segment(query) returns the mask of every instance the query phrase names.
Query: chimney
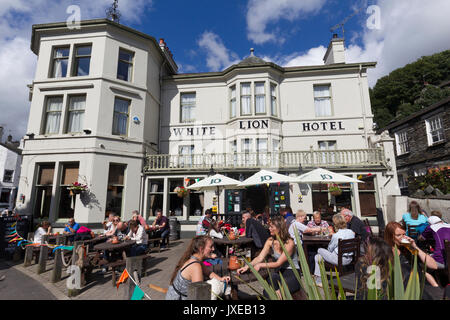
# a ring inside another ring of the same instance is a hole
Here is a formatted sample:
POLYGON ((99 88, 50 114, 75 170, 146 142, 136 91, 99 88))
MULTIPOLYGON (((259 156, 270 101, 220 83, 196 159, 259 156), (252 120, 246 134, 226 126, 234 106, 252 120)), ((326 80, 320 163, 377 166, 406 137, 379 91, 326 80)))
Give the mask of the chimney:
POLYGON ((345 63, 345 54, 344 39, 342 38, 338 38, 337 34, 333 34, 333 37, 330 43, 323 59, 325 65, 340 63, 345 63))

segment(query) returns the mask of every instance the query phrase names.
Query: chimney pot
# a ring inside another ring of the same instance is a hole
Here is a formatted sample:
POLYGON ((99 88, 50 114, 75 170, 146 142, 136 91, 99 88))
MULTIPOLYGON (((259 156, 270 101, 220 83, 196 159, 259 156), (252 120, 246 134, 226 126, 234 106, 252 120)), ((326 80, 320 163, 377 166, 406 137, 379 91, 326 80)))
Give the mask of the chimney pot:
POLYGON ((338 36, 335 32, 333 35, 333 39, 339 38, 338 37, 338 36))

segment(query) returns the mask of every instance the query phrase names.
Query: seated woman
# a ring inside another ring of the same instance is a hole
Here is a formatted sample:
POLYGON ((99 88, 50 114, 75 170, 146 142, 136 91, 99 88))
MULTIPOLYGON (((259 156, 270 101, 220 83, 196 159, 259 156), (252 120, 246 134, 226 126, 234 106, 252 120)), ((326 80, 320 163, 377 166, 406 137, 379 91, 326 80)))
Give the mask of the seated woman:
POLYGON ((131 220, 128 225, 129 229, 130 230, 128 234, 125 238, 125 240, 135 240, 136 242, 130 249, 130 256, 136 256, 144 254, 147 249, 148 245, 148 236, 143 226, 139 224, 136 220, 131 220))
MULTIPOLYGON (((405 283, 406 283, 413 266, 414 257, 407 247, 411 247, 411 250, 416 251, 419 259, 422 263, 426 264, 427 268, 436 270, 438 267, 434 258, 424 252, 418 247, 413 239, 407 236, 405 230, 401 224, 397 222, 389 222, 385 228, 384 239, 392 248, 393 252, 395 252, 395 246, 397 246, 397 252, 399 255, 403 276, 406 277, 405 283), (402 240, 406 240, 410 242, 405 244, 402 240)), ((434 287, 439 287, 433 276, 427 272, 425 275, 429 284, 434 287)), ((418 264, 419 278, 422 274, 422 267, 420 263, 418 264)))
MULTIPOLYGON (((409 205, 408 212, 404 214, 403 213, 402 220, 406 231, 408 231, 408 226, 415 226, 418 233, 419 234, 421 234, 425 229, 428 225, 428 221, 427 220, 428 218, 424 213, 419 204, 415 201, 411 201, 409 205)), ((409 236, 409 231, 405 234, 409 236)))
POLYGON ((314 211, 313 214, 313 218, 312 220, 308 222, 307 227, 312 228, 318 227, 321 228, 329 228, 329 226, 327 222, 321 218, 321 213, 318 211, 314 211))
POLYGON ((50 235, 51 233, 51 226, 49 222, 47 221, 42 221, 38 228, 34 234, 33 244, 34 243, 41 244, 42 242, 42 237, 45 235, 50 235))
MULTIPOLYGON (((325 261, 334 265, 338 265, 338 243, 339 239, 347 240, 348 239, 355 239, 355 234, 351 229, 347 229, 347 225, 346 221, 343 216, 339 214, 335 214, 332 219, 336 233, 332 235, 332 237, 327 249, 323 248, 319 248, 317 253, 315 257, 315 266, 314 275, 317 285, 321 287, 321 277, 319 265, 319 262, 321 259, 325 261)), ((347 265, 351 263, 352 259, 352 253, 342 256, 342 265, 347 265)))
MULTIPOLYGON (((269 228, 270 236, 266 241, 263 248, 258 256, 251 261, 251 265, 258 271, 263 268, 268 268, 273 269, 278 268, 287 284, 289 291, 292 293, 299 291, 301 287, 293 271, 277 237, 278 234, 286 250, 292 258, 295 267, 300 275, 300 268, 299 268, 297 252, 295 244, 288 231, 285 220, 282 216, 276 216, 271 221, 269 228), (274 261, 275 262, 264 262, 267 256, 271 255, 274 261)), ((281 283, 281 279, 278 272, 273 272, 271 275, 274 287, 274 288, 281 299, 281 295, 278 283, 281 283)), ((247 265, 237 270, 237 273, 240 274, 248 271, 249 267, 247 265)), ((267 294, 264 290, 264 295, 267 296, 267 294)))
POLYGON ((355 275, 357 282, 356 300, 367 300, 368 291, 371 285, 375 287, 378 291, 378 297, 380 300, 384 300, 388 298, 387 292, 388 288, 389 272, 389 263, 393 264, 393 254, 391 246, 385 242, 382 238, 376 237, 369 237, 368 240, 365 255, 359 259, 355 266, 355 275), (376 279, 379 279, 379 282, 374 282, 370 278, 374 269, 376 273, 376 279))
POLYGON ((208 269, 201 263, 204 259, 209 258, 213 250, 213 240, 208 236, 195 236, 192 240, 185 252, 178 262, 171 277, 170 284, 165 299, 168 300, 187 300, 188 287, 190 283, 199 282, 203 282, 205 276, 211 279, 216 279, 220 281, 230 281, 230 276, 221 277, 213 272, 208 272, 208 269))

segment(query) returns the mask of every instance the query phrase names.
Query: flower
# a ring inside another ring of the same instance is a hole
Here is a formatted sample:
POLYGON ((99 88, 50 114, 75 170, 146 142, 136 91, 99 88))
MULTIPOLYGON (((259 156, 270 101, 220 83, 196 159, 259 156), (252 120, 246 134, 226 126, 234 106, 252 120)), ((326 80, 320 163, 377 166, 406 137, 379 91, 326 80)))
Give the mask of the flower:
POLYGON ((183 186, 178 186, 174 189, 174 193, 175 192, 177 193, 179 197, 183 197, 187 195, 189 191, 183 186))
POLYGON ((74 190, 84 191, 88 190, 88 186, 84 184, 82 184, 78 182, 75 182, 71 184, 68 188, 69 190, 76 191, 74 190))
POLYGON ((331 194, 340 195, 342 192, 341 188, 336 184, 331 184, 328 188, 328 189, 331 194))

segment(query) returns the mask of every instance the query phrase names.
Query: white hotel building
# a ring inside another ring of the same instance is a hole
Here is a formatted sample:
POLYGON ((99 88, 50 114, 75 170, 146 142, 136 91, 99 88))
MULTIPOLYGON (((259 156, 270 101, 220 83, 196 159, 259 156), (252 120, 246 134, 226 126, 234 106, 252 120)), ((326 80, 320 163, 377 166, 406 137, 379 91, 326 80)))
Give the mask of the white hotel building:
POLYGON ((309 213, 317 209, 326 210, 331 200, 351 208, 359 216, 375 216, 375 208, 386 209, 386 195, 399 194, 392 139, 387 135, 375 135, 367 79, 367 69, 375 67, 375 62, 345 63, 344 41, 333 37, 324 59, 324 65, 312 66, 282 67, 254 56, 253 51, 246 59, 220 72, 178 74, 176 64, 163 40, 158 43, 153 37, 105 19, 81 21, 81 29, 69 29, 64 22, 33 26, 31 49, 38 57, 36 76, 30 87, 31 104, 27 135, 24 139, 23 159, 19 191, 18 209, 39 219, 47 218, 58 228, 74 213, 76 221, 94 228, 99 227, 107 211, 115 211, 125 219, 130 219, 132 210, 138 209, 151 221, 156 208, 162 208, 165 215, 174 215, 181 223, 182 233, 188 237, 194 232, 196 223, 203 211, 219 202, 221 213, 235 214, 249 205, 258 212, 269 206, 274 213, 287 204, 294 210, 302 208, 309 213), (214 192, 192 192, 182 199, 173 191, 175 187, 190 184, 208 175, 211 170, 242 180, 262 168, 294 176, 320 167, 365 180, 364 184, 342 186, 344 192, 338 198, 331 197, 324 186, 293 184, 289 185, 261 186, 223 192, 217 197, 214 192), (75 181, 87 184, 90 191, 74 196, 70 196, 67 186, 75 181))

